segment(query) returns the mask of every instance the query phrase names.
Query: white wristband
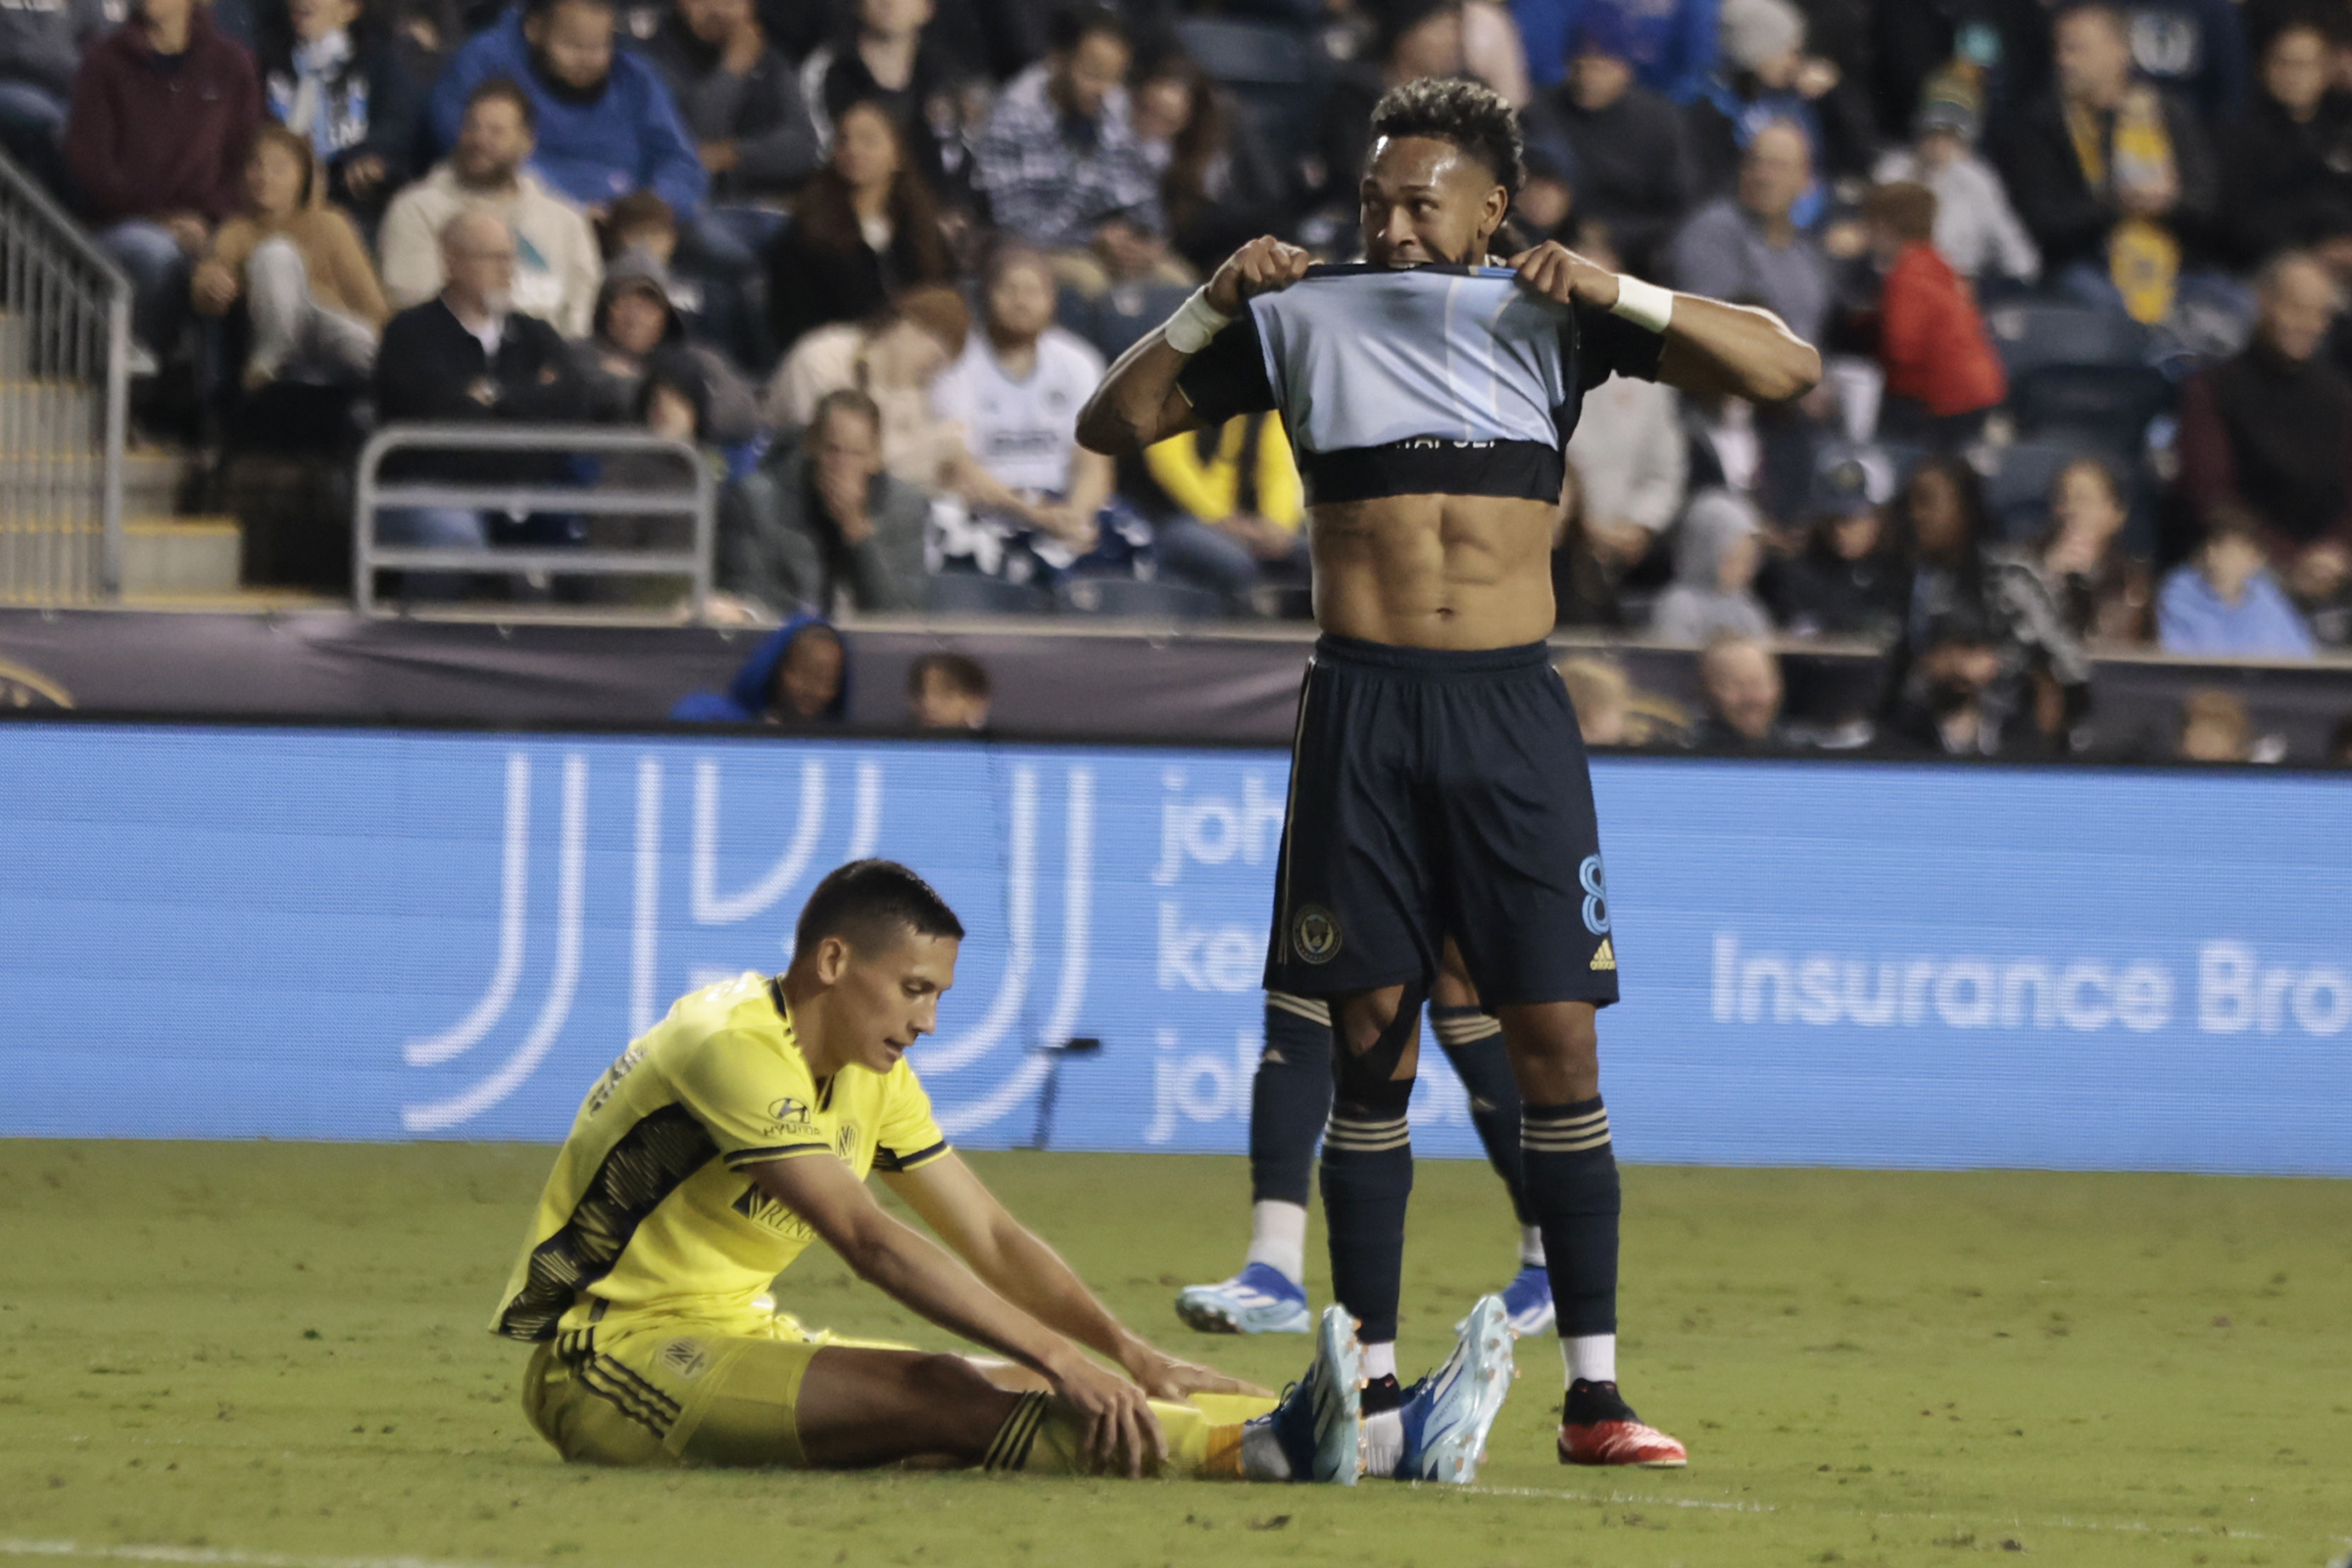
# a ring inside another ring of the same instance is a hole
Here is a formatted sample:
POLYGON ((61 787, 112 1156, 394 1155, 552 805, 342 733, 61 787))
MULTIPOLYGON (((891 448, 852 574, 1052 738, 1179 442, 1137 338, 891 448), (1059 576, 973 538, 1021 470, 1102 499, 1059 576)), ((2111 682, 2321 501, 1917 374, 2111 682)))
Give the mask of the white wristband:
POLYGON ((1611 310, 1611 314, 1655 333, 1663 333, 1669 324, 1674 303, 1674 291, 1640 279, 1620 274, 1620 297, 1611 310))
POLYGON ((1178 352, 1189 356, 1200 352, 1234 318, 1217 311, 1207 302, 1204 286, 1194 291, 1162 326, 1163 339, 1178 352))

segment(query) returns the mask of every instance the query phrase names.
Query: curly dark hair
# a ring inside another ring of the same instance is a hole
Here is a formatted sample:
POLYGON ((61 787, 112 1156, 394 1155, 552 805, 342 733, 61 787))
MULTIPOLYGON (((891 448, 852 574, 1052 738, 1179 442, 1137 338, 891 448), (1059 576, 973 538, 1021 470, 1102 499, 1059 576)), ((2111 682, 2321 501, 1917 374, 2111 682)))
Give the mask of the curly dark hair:
POLYGON ((1424 77, 1389 89, 1378 102, 1370 119, 1373 137, 1422 136, 1447 141, 1478 158, 1515 199, 1524 180, 1524 144, 1516 113, 1505 99, 1484 84, 1466 79, 1424 77))

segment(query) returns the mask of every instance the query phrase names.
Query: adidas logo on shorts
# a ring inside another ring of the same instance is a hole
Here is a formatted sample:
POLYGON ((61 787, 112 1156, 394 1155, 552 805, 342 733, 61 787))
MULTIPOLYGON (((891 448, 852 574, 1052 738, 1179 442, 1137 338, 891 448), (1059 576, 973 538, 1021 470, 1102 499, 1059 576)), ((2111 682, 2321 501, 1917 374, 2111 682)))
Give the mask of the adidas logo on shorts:
POLYGON ((1590 969, 1596 971, 1614 971, 1617 967, 1613 953, 1612 940, 1605 936, 1590 963, 1590 969))

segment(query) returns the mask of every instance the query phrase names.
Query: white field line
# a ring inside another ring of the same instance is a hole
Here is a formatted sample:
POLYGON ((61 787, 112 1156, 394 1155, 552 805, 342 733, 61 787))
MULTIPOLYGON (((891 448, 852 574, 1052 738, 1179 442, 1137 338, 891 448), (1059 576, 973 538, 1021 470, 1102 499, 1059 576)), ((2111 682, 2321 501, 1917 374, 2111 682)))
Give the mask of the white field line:
MULTIPOLYGON (((1649 1495, 1620 1492, 1596 1493, 1549 1489, 1489 1487, 1474 1485, 1461 1489, 1475 1494, 1744 1513, 1839 1512, 1843 1511, 1806 1503, 1779 1504, 1649 1495)), ((2200 1528, 2189 1524, 2158 1525, 2139 1520, 2102 1521, 2063 1516, 2028 1521, 2013 1515, 2009 1529, 2045 1529, 2175 1535, 2186 1538, 2213 1538, 2243 1541, 2272 1540, 2266 1533, 2226 1527, 2200 1528)), ((1982 1516, 1936 1511, 1853 1510, 1852 1517, 1885 1520, 1907 1520, 1971 1525, 1981 1524, 1982 1516)))
POLYGON ((161 1544, 88 1544, 68 1541, 39 1541, 0 1538, 0 1557, 33 1557, 186 1565, 192 1568, 486 1568, 482 1565, 446 1562, 420 1557, 349 1557, 269 1552, 161 1544))

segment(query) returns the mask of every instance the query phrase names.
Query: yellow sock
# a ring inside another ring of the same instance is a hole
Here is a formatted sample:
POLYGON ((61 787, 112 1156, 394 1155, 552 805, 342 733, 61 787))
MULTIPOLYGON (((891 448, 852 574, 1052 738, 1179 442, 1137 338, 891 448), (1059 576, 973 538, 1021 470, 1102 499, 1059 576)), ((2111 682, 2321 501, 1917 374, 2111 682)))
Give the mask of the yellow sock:
MULTIPOLYGON (((1150 1401, 1168 1445, 1167 1475, 1198 1479, 1241 1479, 1242 1422, 1271 1410, 1272 1400, 1229 1396, 1200 1396, 1201 1404, 1150 1401)), ((1076 1414, 1047 1394, 1024 1394, 983 1459, 984 1468, 1042 1474, 1093 1474, 1083 1450, 1083 1427, 1076 1414)))

